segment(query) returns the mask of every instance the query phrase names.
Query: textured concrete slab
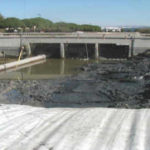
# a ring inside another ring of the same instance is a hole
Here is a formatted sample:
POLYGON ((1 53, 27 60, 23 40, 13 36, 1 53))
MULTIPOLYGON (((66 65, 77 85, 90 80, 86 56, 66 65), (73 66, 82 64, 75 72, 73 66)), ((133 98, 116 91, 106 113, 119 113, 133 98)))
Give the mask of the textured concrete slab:
POLYGON ((150 109, 133 110, 119 109, 95 108, 51 108, 47 109, 43 108, 36 108, 27 106, 11 105, 0 105, 0 149, 3 150, 149 150, 150 144, 150 109))

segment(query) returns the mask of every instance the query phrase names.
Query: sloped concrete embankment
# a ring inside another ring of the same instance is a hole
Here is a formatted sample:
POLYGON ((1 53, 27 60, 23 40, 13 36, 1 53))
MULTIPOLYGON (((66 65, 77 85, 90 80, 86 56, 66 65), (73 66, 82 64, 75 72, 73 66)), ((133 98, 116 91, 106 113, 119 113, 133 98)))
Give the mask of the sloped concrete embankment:
POLYGON ((53 108, 49 109, 15 105, 1 105, 0 110, 0 114, 1 118, 0 123, 0 128, 2 129, 0 133, 0 148, 10 150, 72 150, 70 149, 79 150, 132 150, 148 150, 150 146, 149 126, 150 114, 150 110, 146 109, 136 110, 119 109, 97 108, 73 108, 53 108))

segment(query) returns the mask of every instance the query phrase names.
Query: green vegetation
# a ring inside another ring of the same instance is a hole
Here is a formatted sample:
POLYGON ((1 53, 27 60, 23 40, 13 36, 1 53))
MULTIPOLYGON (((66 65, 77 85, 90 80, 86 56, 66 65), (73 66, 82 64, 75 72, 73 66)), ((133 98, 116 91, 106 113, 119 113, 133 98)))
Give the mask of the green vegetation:
POLYGON ((136 30, 137 32, 144 33, 150 33, 150 28, 140 28, 136 30))
POLYGON ((1 22, 4 18, 0 13, 0 20, 1 22))
POLYGON ((2 28, 2 23, 4 19, 4 18, 0 13, 0 28, 2 28))
POLYGON ((37 29, 42 30, 48 29, 51 28, 53 23, 50 21, 49 20, 38 17, 38 18, 25 19, 21 21, 25 24, 26 27, 33 28, 35 25, 37 29))
POLYGON ((1 23, 1 27, 6 28, 7 27, 8 28, 12 28, 25 27, 25 24, 20 20, 16 18, 5 18, 7 19, 3 19, 3 21, 1 23))
POLYGON ((100 32, 101 30, 102 29, 98 26, 85 24, 86 25, 80 25, 73 23, 68 23, 62 22, 54 23, 51 21, 50 20, 38 17, 36 18, 25 19, 21 20, 17 18, 4 18, 1 14, 0 17, 0 29, 12 28, 15 29, 22 28, 23 31, 27 31, 30 32, 35 31, 40 32, 38 31, 49 32, 68 32, 83 31, 96 32, 100 32))

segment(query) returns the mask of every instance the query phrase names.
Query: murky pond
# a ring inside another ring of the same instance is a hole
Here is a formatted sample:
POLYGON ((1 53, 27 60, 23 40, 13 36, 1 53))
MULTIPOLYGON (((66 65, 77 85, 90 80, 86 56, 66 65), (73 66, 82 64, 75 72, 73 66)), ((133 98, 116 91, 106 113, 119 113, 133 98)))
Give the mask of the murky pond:
POLYGON ((58 78, 75 74, 79 73, 79 67, 85 64, 92 63, 92 62, 96 62, 96 60, 90 60, 72 59, 63 59, 65 60, 59 59, 47 59, 45 63, 45 61, 38 62, 34 64, 26 65, 24 68, 20 69, 17 67, 12 70, 5 72, 0 73, 0 79, 18 79, 22 80, 31 79, 49 79, 58 78))

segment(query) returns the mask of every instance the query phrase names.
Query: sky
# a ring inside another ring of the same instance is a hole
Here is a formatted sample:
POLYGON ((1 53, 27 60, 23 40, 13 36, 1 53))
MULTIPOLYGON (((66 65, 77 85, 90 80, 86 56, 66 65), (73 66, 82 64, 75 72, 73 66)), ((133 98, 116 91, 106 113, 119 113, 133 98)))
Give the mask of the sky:
POLYGON ((17 17, 23 19, 21 18, 41 17, 46 18, 54 22, 64 21, 65 22, 71 22, 81 24, 94 24, 102 26, 150 26, 150 0, 0 0, 0 13, 5 17, 17 17))

